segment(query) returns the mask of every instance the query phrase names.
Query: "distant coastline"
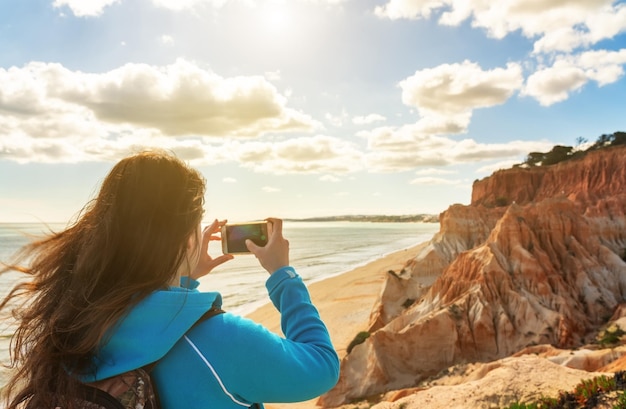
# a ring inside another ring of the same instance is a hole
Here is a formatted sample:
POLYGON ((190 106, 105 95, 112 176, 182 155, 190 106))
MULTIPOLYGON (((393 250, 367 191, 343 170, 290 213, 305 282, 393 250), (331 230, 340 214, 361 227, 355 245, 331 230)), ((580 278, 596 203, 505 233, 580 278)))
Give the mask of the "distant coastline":
POLYGON ((433 223, 439 223, 439 215, 427 214, 415 214, 413 215, 347 215, 333 216, 317 217, 298 219, 285 219, 285 221, 310 222, 329 222, 338 221, 361 222, 390 223, 406 223, 410 222, 433 223))

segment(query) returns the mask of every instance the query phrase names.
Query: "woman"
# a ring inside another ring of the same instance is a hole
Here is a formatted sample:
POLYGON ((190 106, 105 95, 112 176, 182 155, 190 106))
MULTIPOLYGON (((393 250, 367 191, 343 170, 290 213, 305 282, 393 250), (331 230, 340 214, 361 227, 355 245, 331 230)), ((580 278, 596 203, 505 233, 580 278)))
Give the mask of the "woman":
POLYGON ((224 222, 216 221, 201 232, 205 183, 200 174, 172 155, 162 152, 144 152, 122 159, 106 177, 96 199, 88 203, 72 227, 24 247, 18 260, 30 260, 26 268, 12 267, 30 275, 30 281, 16 286, 0 306, 19 305, 13 312, 19 324, 12 342, 12 365, 15 371, 4 392, 8 409, 25 407, 46 408, 53 402, 60 407, 71 409, 74 403, 68 396, 75 396, 82 382, 97 385, 104 379, 153 363, 151 376, 163 408, 241 408, 264 402, 288 402, 312 399, 334 386, 338 377, 338 358, 331 344, 327 330, 311 302, 305 286, 289 262, 289 242, 282 237, 282 220, 268 219, 273 226, 267 245, 261 248, 248 240, 247 246, 270 276, 266 283, 270 298, 280 312, 284 339, 245 318, 227 313, 201 320, 206 312, 221 305, 220 293, 196 291, 197 280, 219 265, 232 259, 232 254, 212 258, 208 253, 209 240, 220 240, 217 234, 224 222))

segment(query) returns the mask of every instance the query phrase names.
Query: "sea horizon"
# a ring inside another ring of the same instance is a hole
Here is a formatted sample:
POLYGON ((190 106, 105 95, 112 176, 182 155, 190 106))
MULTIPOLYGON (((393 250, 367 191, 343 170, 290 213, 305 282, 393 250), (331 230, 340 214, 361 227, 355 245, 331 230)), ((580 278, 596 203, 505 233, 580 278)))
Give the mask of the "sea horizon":
MULTIPOLYGON (((284 221, 283 235, 290 241, 290 263, 298 272, 307 284, 341 274, 391 253, 420 244, 431 239, 439 230, 439 223, 419 223, 415 222, 401 223, 333 221, 328 222, 308 221, 284 221)), ((199 290, 204 291, 219 291, 222 295, 224 307, 231 311, 241 313, 252 309, 268 300, 265 285, 267 275, 253 255, 237 255, 234 259, 216 268, 208 275, 200 279, 199 290)), ((0 261, 10 262, 11 256, 29 240, 28 236, 37 237, 46 229, 59 230, 65 228, 67 224, 57 223, 0 223, 0 261)), ((8 272, 0 276, 0 295, 6 294, 12 287, 20 273, 8 272)), ((221 255, 221 247, 219 242, 210 242, 209 253, 215 255, 221 255)))

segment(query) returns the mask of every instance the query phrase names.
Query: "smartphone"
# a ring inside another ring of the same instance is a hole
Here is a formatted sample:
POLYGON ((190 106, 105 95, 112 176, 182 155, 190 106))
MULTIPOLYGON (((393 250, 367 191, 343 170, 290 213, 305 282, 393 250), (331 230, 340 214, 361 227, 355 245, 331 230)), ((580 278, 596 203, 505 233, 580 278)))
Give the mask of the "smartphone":
POLYGON ((256 222, 236 223, 228 223, 223 226, 221 233, 222 249, 224 254, 251 254, 246 246, 245 241, 249 239, 259 246, 266 246, 270 232, 270 224, 266 221, 254 221, 256 222))

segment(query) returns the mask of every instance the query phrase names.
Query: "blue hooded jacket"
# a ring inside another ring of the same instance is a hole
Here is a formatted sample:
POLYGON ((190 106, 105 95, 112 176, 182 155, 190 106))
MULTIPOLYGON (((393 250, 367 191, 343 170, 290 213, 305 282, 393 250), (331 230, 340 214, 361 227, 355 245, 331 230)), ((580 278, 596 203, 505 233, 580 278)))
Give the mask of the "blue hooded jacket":
POLYGON ((151 294, 130 310, 110 332, 96 359, 97 373, 82 380, 89 382, 104 379, 158 361, 151 374, 163 409, 222 408, 239 408, 270 402, 293 402, 311 399, 324 393, 337 383, 339 372, 339 361, 326 328, 311 300, 305 285, 292 267, 283 267, 269 277, 266 284, 272 302, 281 314, 281 326, 284 338, 271 332, 261 325, 243 317, 228 313, 221 314, 194 324, 211 308, 221 306, 221 295, 215 292, 198 292, 196 280, 188 280, 187 285, 192 288, 174 287, 151 294))

